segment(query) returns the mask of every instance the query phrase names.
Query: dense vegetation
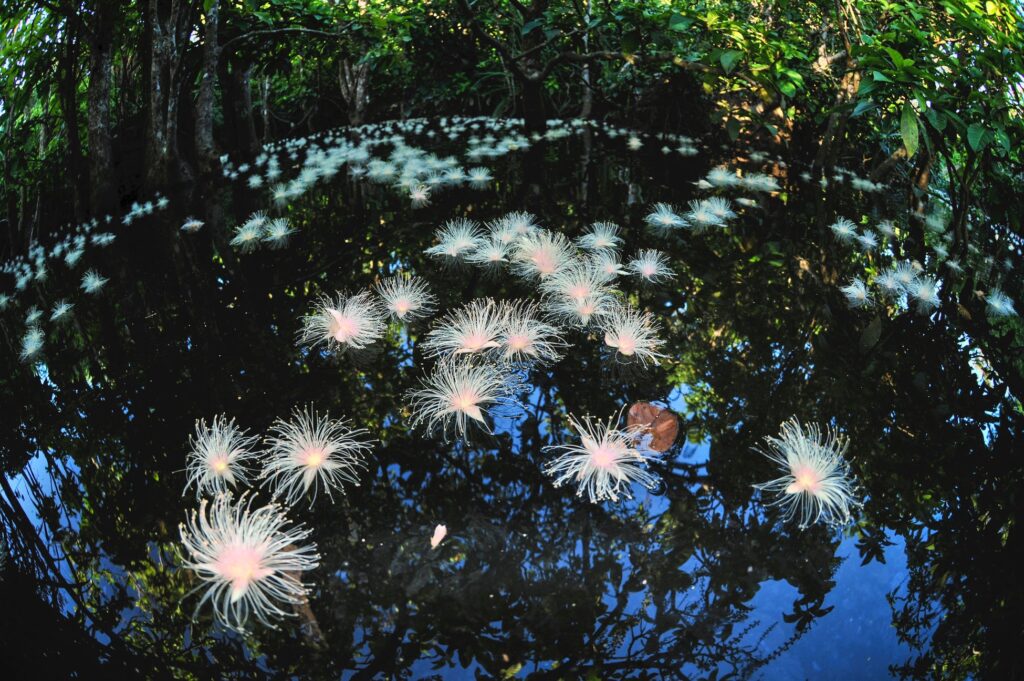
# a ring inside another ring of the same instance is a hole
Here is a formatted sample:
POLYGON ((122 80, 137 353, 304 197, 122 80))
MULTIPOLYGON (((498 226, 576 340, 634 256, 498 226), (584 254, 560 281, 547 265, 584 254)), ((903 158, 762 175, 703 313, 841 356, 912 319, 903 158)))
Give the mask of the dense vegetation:
MULTIPOLYGON (((881 559, 890 527, 907 541, 910 583, 893 601, 896 628, 918 651, 897 673, 916 678, 1020 678, 1024 634, 1017 618, 1024 596, 1012 577, 1023 553, 1016 523, 1024 468, 1018 457, 1024 420, 1024 328, 1018 319, 989 320, 980 297, 994 260, 1019 273, 1024 226, 1024 20, 1018 4, 1001 0, 658 1, 440 0, 138 1, 0 0, 0 259, 16 256, 95 216, 118 215, 159 191, 206 219, 225 202, 205 185, 221 169, 220 156, 249 160, 268 142, 345 125, 456 114, 523 117, 527 130, 543 130, 550 118, 590 118, 648 131, 691 134, 728 161, 758 149, 788 160, 774 170, 807 169, 815 180, 848 169, 889 188, 853 207, 848 193, 785 192, 784 207, 766 216, 766 230, 703 245, 668 300, 700 312, 672 347, 675 374, 655 382, 690 385, 691 431, 725 451, 707 471, 683 465, 665 478, 679 495, 645 539, 618 518, 573 511, 547 520, 534 544, 494 536, 493 507, 475 508, 466 522, 472 542, 541 566, 528 584, 499 560, 460 571, 441 563, 427 569, 448 586, 429 581, 386 516, 344 530, 378 538, 379 552, 353 559, 352 574, 373 575, 383 557, 392 559, 393 582, 360 584, 376 609, 338 589, 332 646, 362 660, 415 656, 445 632, 446 650, 499 670, 504 648, 444 624, 451 609, 501 619, 478 575, 533 592, 520 616, 551 636, 596 616, 582 608, 553 614, 547 595, 566 587, 558 550, 562 530, 618 537, 585 557, 579 593, 600 592, 624 579, 612 553, 632 545, 634 565, 648 570, 671 618, 686 620, 673 637, 650 639, 643 673, 664 675, 677 658, 711 671, 719 658, 750 674, 766 662, 731 629, 758 582, 744 571, 798 583, 803 597, 790 618, 804 626, 823 614, 833 555, 823 533, 774 537, 767 522, 734 532, 750 508, 750 476, 727 465, 758 437, 751 424, 779 422, 773 399, 842 417, 874 458, 859 471, 874 494, 855 532, 864 561, 881 559), (837 214, 876 211, 908 225, 902 256, 925 261, 936 242, 923 216, 940 214, 952 235, 948 249, 965 267, 958 286, 945 288, 939 318, 859 319, 833 295, 848 266, 881 267, 868 256, 845 256, 814 241, 837 214), (670 595, 691 585, 682 565, 698 552, 716 563, 706 616, 674 611, 670 595), (423 635, 351 644, 343 608, 362 608, 364 619, 423 635), (816 555, 815 569, 785 567, 785 550, 816 555), (706 526, 690 527, 697 509, 710 515, 706 526), (762 394, 758 402, 729 401, 733 394, 762 394), (408 593, 423 601, 419 612, 404 608, 408 593), (688 495, 695 483, 717 496, 688 495)), ((265 339, 267 328, 286 328, 314 295, 309 289, 274 297, 299 271, 343 274, 351 261, 382 263, 394 247, 372 235, 350 234, 330 259, 296 257, 274 273, 232 258, 223 238, 193 250, 160 235, 127 237, 133 252, 118 271, 124 305, 74 329, 75 357, 50 357, 44 386, 15 359, 19 330, 7 330, 2 391, 24 396, 25 408, 4 410, 0 460, 9 475, 21 470, 37 447, 46 453, 50 474, 88 490, 40 513, 53 530, 74 514, 82 531, 63 548, 82 562, 60 566, 34 530, 4 476, 0 504, 21 572, 8 571, 5 583, 34 622, 47 622, 68 650, 50 669, 201 678, 207 671, 202 632, 184 634, 191 611, 150 612, 138 593, 155 593, 152 603, 177 602, 189 586, 155 567, 171 560, 178 488, 163 493, 117 556, 99 540, 137 521, 124 511, 181 465, 165 447, 192 427, 178 403, 225 404, 243 389, 257 390, 268 406, 245 415, 263 422, 299 394, 274 394, 291 377, 291 338, 265 339), (117 469, 84 466, 97 447, 120 451, 117 469), (227 313, 244 289, 264 301, 245 315, 227 313), (143 407, 158 415, 143 427, 125 415, 143 407), (267 369, 255 384, 240 376, 256 362, 267 369), (58 403, 45 386, 49 379, 67 389, 58 403), (140 608, 147 627, 117 613, 140 608), (71 424, 56 421, 57 410, 79 415, 71 424), (156 452, 146 466, 136 466, 137 452, 156 452), (231 360, 238 339, 256 339, 231 360)), ((457 499, 480 491, 453 459, 448 480, 434 480, 407 451, 414 447, 397 428, 390 449, 412 474, 351 502, 404 514, 408 523, 427 522, 400 503, 423 495, 464 513, 457 499)), ((337 247, 330 234, 313 231, 331 223, 343 200, 328 197, 297 207, 292 221, 309 228, 313 254, 337 247)), ((589 643, 552 639, 550 656, 572 649, 577 670, 628 676, 630 661, 604 667, 589 643)), ((381 392, 354 401, 368 414, 384 414, 406 378, 398 369, 376 377, 381 392)), ((217 653, 235 673, 265 674, 267 661, 227 639, 217 653)), ((347 225, 373 222, 394 206, 375 194, 345 204, 347 225)), ((565 370, 574 400, 584 404, 608 388, 589 372, 565 370)), ((697 179, 676 168, 647 171, 634 162, 629 171, 661 188, 697 179)), ((304 662, 267 639, 272 667, 287 677, 304 662)), ((588 177, 576 198, 616 199, 610 178, 588 177)), ((560 214, 601 218, 600 208, 544 197, 560 214)), ((339 402, 358 392, 358 379, 325 388, 339 402)), ((614 647, 624 634, 611 617, 597 631, 614 647)), ((999 282, 1019 306, 1024 294, 1019 274, 999 282)), ((522 652, 535 643, 508 631, 494 637, 522 652)), ((437 220, 470 204, 453 199, 434 208, 437 220)), ((326 652, 311 675, 337 672, 326 652)), ((528 507, 551 501, 538 482, 528 507)), ((373 662, 360 670, 366 679, 384 670, 373 662)), ((401 236, 421 246, 423 229, 401 236)), ((525 196, 505 187, 505 204, 525 196)), ((339 534, 335 552, 351 550, 339 534)))

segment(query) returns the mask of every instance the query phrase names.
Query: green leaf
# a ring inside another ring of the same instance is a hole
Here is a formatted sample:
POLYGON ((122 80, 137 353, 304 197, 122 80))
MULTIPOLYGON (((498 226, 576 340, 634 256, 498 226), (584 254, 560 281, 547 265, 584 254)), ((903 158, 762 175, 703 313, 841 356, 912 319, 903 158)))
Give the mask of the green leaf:
POLYGON ((876 70, 877 71, 873 71, 873 80, 880 82, 894 82, 884 74, 876 70))
POLYGON ((967 132, 967 136, 970 147, 976 152, 981 151, 987 143, 985 139, 986 129, 982 124, 977 123, 973 123, 969 125, 967 132))
POLYGON ((1009 153, 1011 150, 1011 143, 1008 135, 1004 128, 1000 127, 995 130, 994 137, 995 139, 1005 152, 1009 153))
POLYGON ((930 108, 924 109, 925 115, 929 122, 937 131, 942 132, 945 128, 947 124, 947 118, 942 113, 930 108))
POLYGON ((858 101, 850 117, 857 117, 866 111, 873 109, 875 105, 873 101, 867 97, 858 101))
POLYGON ((539 27, 543 22, 543 18, 537 18, 528 22, 522 27, 521 34, 523 36, 525 36, 535 29, 539 27))
POLYGON ((740 130, 740 123, 736 118, 731 118, 726 125, 726 130, 729 137, 731 141, 735 141, 738 137, 740 130))
POLYGON ((918 118, 911 104, 908 101, 904 106, 903 111, 901 116, 900 129, 904 145, 907 151, 908 158, 913 156, 917 151, 919 143, 918 118))
POLYGON ((721 54, 719 59, 723 69, 727 74, 731 72, 739 60, 743 57, 744 53, 737 50, 727 50, 721 54))
POLYGON ((673 13, 670 18, 668 28, 674 31, 687 31, 694 23, 694 19, 683 16, 677 13, 673 13))

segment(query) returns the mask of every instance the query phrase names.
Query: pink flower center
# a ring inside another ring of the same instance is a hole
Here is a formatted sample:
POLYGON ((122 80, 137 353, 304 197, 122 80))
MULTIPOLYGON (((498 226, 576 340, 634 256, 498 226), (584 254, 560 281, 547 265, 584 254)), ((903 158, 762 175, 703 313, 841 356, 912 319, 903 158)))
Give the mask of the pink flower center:
POLYGON ((591 463, 595 466, 604 469, 610 468, 616 461, 618 457, 618 451, 613 445, 607 444, 600 444, 591 452, 591 463))
POLYGON ((298 458, 303 465, 310 468, 316 468, 320 466, 328 456, 323 447, 309 447, 301 451, 298 458))
POLYGON ((629 356, 634 354, 636 350, 636 342, 633 337, 626 335, 621 335, 617 337, 617 346, 618 352, 624 355, 629 356))
POLYGON ((556 270, 556 264, 555 259, 551 253, 542 250, 537 252, 533 257, 532 261, 541 275, 544 276, 551 274, 556 270))
POLYGON ((462 349, 466 351, 473 352, 479 351, 486 347, 490 341, 488 337, 481 333, 474 333, 464 336, 462 344, 462 349))
POLYGON ((229 467, 229 461, 228 454, 224 453, 221 453, 214 456, 210 461, 210 466, 215 473, 221 474, 227 471, 229 467))
POLYGON ((590 295, 590 287, 582 284, 578 284, 570 288, 569 292, 569 296, 573 299, 577 300, 585 298, 590 295))
POLYGON ((340 343, 345 343, 352 339, 358 332, 359 326, 354 319, 335 310, 330 310, 332 320, 328 330, 333 338, 340 343))
POLYGON ((790 484, 786 491, 792 493, 808 492, 815 495, 821 488, 821 478, 818 472, 812 468, 805 466, 795 468, 791 471, 794 478, 794 482, 790 484))
POLYGON ((273 569, 268 569, 262 565, 264 554, 263 547, 255 547, 240 545, 229 545, 220 552, 213 567, 215 572, 224 579, 230 581, 232 585, 232 599, 234 600, 241 596, 252 583, 273 573, 273 569))
POLYGON ((530 338, 524 335, 515 334, 517 335, 510 335, 507 341, 508 346, 513 350, 518 351, 522 351, 530 347, 531 343, 530 338))
POLYGON ((406 299, 397 299, 394 304, 394 309, 397 315, 401 318, 410 311, 412 306, 410 302, 406 299))

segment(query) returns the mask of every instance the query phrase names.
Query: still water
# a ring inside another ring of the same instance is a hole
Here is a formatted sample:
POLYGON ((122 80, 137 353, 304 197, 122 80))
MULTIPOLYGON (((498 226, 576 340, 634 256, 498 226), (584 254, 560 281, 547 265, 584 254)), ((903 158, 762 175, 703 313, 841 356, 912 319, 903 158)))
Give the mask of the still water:
MULTIPOLYGON (((286 182, 320 140, 226 162, 225 177, 167 193, 167 207, 93 229, 117 235, 110 245, 87 245, 72 267, 56 257, 44 278, 26 285, 4 312, 4 511, 9 554, 2 587, 20 623, 4 636, 28 660, 44 649, 52 673, 122 672, 152 678, 767 678, 880 678, 930 652, 933 635, 962 640, 999 619, 991 608, 1010 572, 998 528, 1009 504, 988 472, 1010 453, 1020 423, 1004 387, 986 375, 977 344, 941 317, 851 310, 837 285, 866 265, 839 248, 826 226, 838 215, 898 216, 898 197, 798 181, 799 165, 704 144, 694 156, 647 135, 638 149, 624 136, 589 129, 467 159, 466 152, 490 131, 430 122, 415 130, 368 130, 338 134, 354 143, 399 132, 408 143, 494 174, 481 188, 437 185, 424 206, 413 207, 406 192, 365 177, 366 159, 349 159, 332 178, 313 178, 304 193, 273 197, 275 182, 246 181, 274 157, 286 182), (537 299, 537 286, 498 268, 448 264, 424 254, 443 222, 461 216, 486 223, 511 211, 529 211, 541 226, 575 239, 597 220, 620 225, 624 258, 646 247, 663 251, 675 277, 655 285, 624 277, 619 288, 660 322, 663 360, 647 367, 610 361, 599 332, 566 331, 562 360, 527 371, 519 405, 490 415, 491 431, 447 440, 412 427, 408 396, 433 363, 419 346, 431 321, 392 326, 367 352, 338 354, 296 346, 296 335, 319 295, 363 291, 396 271, 413 272, 431 284, 441 314, 477 297, 537 299), (288 517, 309 527, 321 564, 303 577, 310 588, 309 600, 275 630, 257 624, 244 636, 216 624, 208 607, 193 615, 202 586, 182 564, 178 527, 197 502, 183 471, 196 421, 224 413, 253 434, 307 404, 367 429, 377 441, 357 487, 287 509, 288 517), (567 414, 611 417, 638 400, 666 404, 681 420, 677 443, 650 466, 661 482, 651 491, 635 484, 632 499, 591 503, 544 475, 548 445, 572 440, 567 414), (860 506, 844 529, 786 523, 753 486, 779 475, 753 447, 793 417, 845 432, 860 506), (719 164, 776 177, 781 191, 757 194, 726 227, 658 233, 643 221, 657 201, 682 207, 706 194, 697 181, 719 164), (244 249, 230 245, 236 227, 259 209, 286 218, 295 232, 284 243, 244 249), (17 359, 28 308, 50 309, 62 298, 75 304, 68 321, 44 324, 45 346, 27 362, 17 359), (82 292, 82 274, 91 268, 109 280, 96 295, 82 292), (965 494, 991 488, 971 509, 960 507, 965 494), (194 233, 179 229, 188 215, 206 223, 194 233), (448 530, 436 549, 429 542, 438 523, 448 530)), ((370 154, 386 158, 394 143, 381 141, 370 154)))

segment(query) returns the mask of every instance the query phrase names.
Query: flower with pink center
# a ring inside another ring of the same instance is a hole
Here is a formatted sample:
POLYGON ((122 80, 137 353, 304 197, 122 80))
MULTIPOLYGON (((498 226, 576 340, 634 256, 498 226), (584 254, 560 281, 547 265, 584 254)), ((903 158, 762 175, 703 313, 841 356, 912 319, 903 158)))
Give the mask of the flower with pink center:
POLYGON ((377 287, 377 291, 387 309, 393 317, 402 322, 412 321, 429 316, 436 310, 436 297, 431 293, 427 284, 423 279, 413 276, 396 275, 380 282, 377 287))
POLYGON ((428 432, 439 431, 446 440, 451 434, 464 439, 470 422, 475 422, 486 431, 490 431, 486 418, 487 409, 509 401, 511 396, 520 388, 512 373, 500 367, 486 363, 473 364, 469 357, 439 362, 432 373, 422 380, 420 388, 409 391, 408 397, 413 415, 411 424, 415 427, 423 424, 428 432))
POLYGON ((350 296, 340 293, 333 299, 327 296, 321 297, 314 311, 303 319, 303 324, 298 334, 298 344, 313 347, 323 344, 331 350, 363 349, 380 338, 384 334, 386 313, 367 291, 350 296))
POLYGON ((619 235, 619 226, 610 222, 594 222, 588 231, 578 238, 577 242, 581 248, 597 251, 616 249, 623 241, 619 235))
POLYGON ((319 416, 310 406, 301 410, 296 408, 291 421, 278 420, 271 427, 271 435, 266 441, 268 456, 262 474, 264 485, 272 487, 274 497, 284 499, 288 505, 294 505, 312 489, 311 507, 315 501, 319 488, 323 488, 331 499, 335 490, 344 493, 344 484, 359 485, 358 473, 367 467, 365 459, 373 441, 367 437, 368 430, 351 428, 344 419, 333 420, 326 414, 319 416))
POLYGON ((290 525, 279 506, 273 504, 252 510, 253 497, 243 496, 234 504, 229 493, 219 493, 211 504, 206 498, 178 528, 185 551, 183 566, 195 572, 202 582, 195 590, 206 590, 196 607, 196 614, 207 601, 212 603, 216 619, 227 627, 244 633, 251 615, 266 626, 276 628, 276 620, 294 615, 293 607, 307 601, 308 590, 299 579, 299 573, 317 568, 319 561, 315 544, 305 542, 311 532, 299 525, 290 525))
POLYGON ((471 253, 485 243, 481 229, 475 221, 463 218, 458 218, 449 221, 434 233, 437 244, 425 250, 426 254, 451 260, 457 260, 471 253))
POLYGON ((553 275, 568 264, 574 258, 574 250, 571 244, 563 234, 542 229, 538 229, 521 237, 515 244, 514 259, 518 273, 525 278, 538 278, 543 279, 553 275))
POLYGON ((522 301, 504 301, 500 304, 504 309, 505 325, 499 340, 502 360, 509 362, 538 362, 543 363, 557 361, 560 357, 559 348, 564 347, 565 343, 558 328, 541 320, 538 304, 522 301))
POLYGON ((434 327, 422 342, 422 346, 427 356, 451 357, 466 354, 480 354, 499 347, 501 335, 506 325, 505 310, 492 299, 477 299, 449 313, 435 323, 434 327))
POLYGON ((248 485, 255 472, 250 464, 258 458, 258 453, 251 450, 257 441, 257 437, 246 437, 246 432, 237 428, 233 419, 228 420, 225 415, 214 416, 210 426, 203 420, 196 421, 196 435, 190 438, 191 450, 187 457, 185 490, 195 486, 197 496, 224 492, 239 485, 248 485))
POLYGON ((852 509, 860 504, 854 498, 854 488, 844 456, 850 441, 844 436, 829 429, 823 436, 817 425, 803 426, 794 418, 782 424, 779 437, 765 437, 766 448, 754 448, 776 463, 784 471, 784 475, 772 481, 755 485, 760 490, 777 494, 778 498, 769 505, 784 507, 786 522, 798 516, 800 528, 804 528, 820 520, 830 525, 841 526, 849 522, 852 509))
POLYGON ((658 351, 665 342, 657 337, 658 325, 653 315, 648 312, 643 312, 626 305, 618 305, 608 314, 602 318, 601 323, 604 333, 605 345, 614 349, 617 357, 636 360, 645 365, 649 362, 656 363, 665 356, 658 351))
POLYGON ((636 257, 627 264, 628 268, 646 282, 655 283, 674 278, 675 274, 672 270, 664 253, 655 249, 644 249, 639 251, 636 257))
POLYGON ((621 414, 602 422, 585 415, 581 420, 570 415, 569 424, 580 435, 581 443, 546 446, 543 450, 562 453, 544 466, 544 473, 555 478, 554 484, 557 488, 568 482, 577 486, 576 495, 581 498, 585 493, 593 504, 608 499, 616 502, 620 497, 631 498, 631 485, 636 482, 648 489, 654 489, 660 482, 659 477, 648 470, 648 464, 656 460, 651 455, 651 450, 640 446, 640 434, 615 427, 621 414))

